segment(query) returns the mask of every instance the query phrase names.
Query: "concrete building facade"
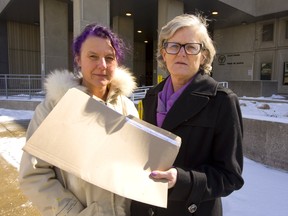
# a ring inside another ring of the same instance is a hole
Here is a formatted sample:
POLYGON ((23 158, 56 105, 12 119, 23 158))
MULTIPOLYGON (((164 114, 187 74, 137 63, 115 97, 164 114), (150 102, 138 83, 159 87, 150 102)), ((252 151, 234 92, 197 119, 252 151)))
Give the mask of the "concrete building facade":
POLYGON ((285 0, 273 1, 242 1, 239 5, 239 1, 227 0, 223 1, 248 13, 255 17, 263 17, 255 22, 251 22, 243 21, 241 25, 232 26, 220 29, 215 29, 213 35, 217 48, 217 55, 213 65, 215 78, 221 80, 230 82, 232 88, 237 89, 237 93, 242 96, 271 96, 272 93, 280 93, 287 94, 288 90, 288 27, 287 4, 285 0), (279 16, 268 16, 275 13, 279 13, 279 16), (255 88, 259 91, 250 91, 255 88))
POLYGON ((159 29, 167 22, 178 14, 200 12, 210 19, 209 30, 216 46, 217 54, 213 64, 213 77, 219 81, 228 81, 230 87, 240 96, 269 96, 273 94, 288 94, 288 6, 286 0, 156 0, 137 1, 133 0, 15 0, 1 0, 0 5, 0 74, 40 74, 44 76, 56 69, 66 68, 73 71, 73 61, 71 47, 73 39, 87 24, 97 22, 109 26, 124 39, 130 49, 123 64, 131 69, 137 78, 138 85, 155 85, 160 78, 168 75, 158 69, 155 57, 159 29), (214 16, 212 12, 219 12, 214 16))

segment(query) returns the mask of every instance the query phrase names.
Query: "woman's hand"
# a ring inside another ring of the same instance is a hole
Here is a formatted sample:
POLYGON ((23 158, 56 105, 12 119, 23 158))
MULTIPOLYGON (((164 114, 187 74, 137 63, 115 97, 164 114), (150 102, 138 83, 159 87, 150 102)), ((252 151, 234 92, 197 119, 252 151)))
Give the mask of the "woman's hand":
POLYGON ((156 170, 151 172, 150 177, 154 179, 164 179, 168 180, 168 187, 169 189, 173 187, 174 187, 175 184, 177 180, 177 169, 173 168, 168 169, 170 170, 164 171, 160 171, 156 170))

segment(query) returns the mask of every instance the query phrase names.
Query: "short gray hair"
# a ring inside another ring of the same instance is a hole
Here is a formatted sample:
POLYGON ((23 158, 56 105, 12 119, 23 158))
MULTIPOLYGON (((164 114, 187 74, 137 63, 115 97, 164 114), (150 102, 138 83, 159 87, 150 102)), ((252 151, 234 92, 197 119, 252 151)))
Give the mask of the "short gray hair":
POLYGON ((162 28, 159 35, 158 43, 157 56, 157 60, 159 64, 159 67, 167 71, 166 65, 161 54, 161 50, 163 49, 163 43, 165 42, 174 35, 176 31, 182 28, 186 27, 190 27, 194 28, 198 33, 200 37, 201 42, 203 45, 203 50, 205 53, 205 59, 204 64, 199 67, 204 70, 205 73, 210 74, 212 67, 212 63, 214 59, 216 52, 213 42, 209 34, 207 29, 208 25, 207 23, 207 19, 199 14, 195 15, 187 14, 176 16, 176 17, 170 21, 164 26, 162 28))

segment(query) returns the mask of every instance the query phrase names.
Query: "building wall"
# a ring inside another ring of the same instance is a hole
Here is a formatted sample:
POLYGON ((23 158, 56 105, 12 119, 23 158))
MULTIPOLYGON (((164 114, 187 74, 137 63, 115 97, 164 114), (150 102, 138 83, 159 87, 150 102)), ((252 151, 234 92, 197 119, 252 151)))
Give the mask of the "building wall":
POLYGON ((288 171, 288 144, 287 142, 288 136, 287 132, 288 128, 288 124, 284 123, 266 121, 243 118, 244 130, 243 148, 245 156, 261 163, 277 168, 283 169, 288 171))
POLYGON ((216 58, 213 64, 213 76, 216 80, 220 81, 243 80, 253 80, 253 75, 251 72, 253 68, 254 50, 254 42, 253 38, 255 38, 255 24, 250 24, 245 26, 240 26, 228 28, 223 29, 215 30, 213 39, 215 42, 217 53, 216 58))
POLYGON ((242 1, 236 0, 218 0, 220 1, 231 6, 243 11, 246 13, 250 14, 257 17, 262 15, 271 14, 283 11, 288 10, 288 7, 287 0, 240 0, 242 1))
POLYGON ((258 16, 264 15, 266 14, 270 14, 282 11, 288 10, 288 7, 287 0, 276 0, 278 1, 272 0, 254 0, 256 1, 255 8, 255 15, 258 16))
POLYGON ((288 25, 288 17, 281 17, 283 18, 269 20, 265 20, 255 23, 222 29, 216 29, 214 32, 214 40, 216 45, 217 53, 213 66, 213 76, 216 80, 223 81, 236 81, 269 80, 278 81, 278 88, 276 93, 288 93, 288 82, 285 86, 283 83, 284 69, 284 62, 288 62, 288 35, 287 31, 288 25), (273 33, 266 35, 262 33, 269 24, 273 24, 273 33), (264 41, 267 37, 273 40, 264 41))
POLYGON ((9 65, 9 74, 40 74, 40 33, 39 26, 32 25, 20 23, 9 21, 7 24, 8 51, 9 65))

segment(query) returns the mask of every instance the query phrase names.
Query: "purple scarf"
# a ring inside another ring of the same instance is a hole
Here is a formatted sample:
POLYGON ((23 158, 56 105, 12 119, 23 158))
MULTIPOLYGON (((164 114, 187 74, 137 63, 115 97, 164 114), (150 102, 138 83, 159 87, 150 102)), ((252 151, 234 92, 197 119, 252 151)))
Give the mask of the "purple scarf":
POLYGON ((158 104, 156 112, 157 126, 160 127, 161 127, 166 116, 168 112, 175 102, 179 97, 187 86, 189 85, 192 80, 188 82, 182 87, 178 90, 179 91, 174 92, 172 83, 170 75, 167 79, 162 91, 158 93, 158 104))

